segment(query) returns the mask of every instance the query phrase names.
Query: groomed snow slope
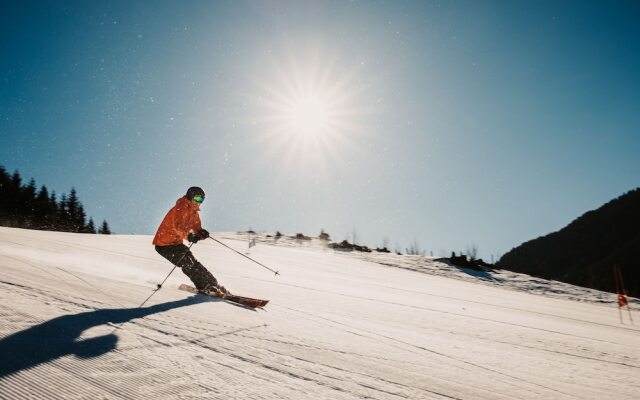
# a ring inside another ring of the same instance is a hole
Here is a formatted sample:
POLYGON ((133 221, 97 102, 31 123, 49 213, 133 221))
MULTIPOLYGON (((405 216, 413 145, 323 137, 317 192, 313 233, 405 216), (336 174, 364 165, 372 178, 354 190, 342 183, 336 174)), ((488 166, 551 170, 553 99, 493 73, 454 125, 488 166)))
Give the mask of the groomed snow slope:
MULTIPOLYGON (((385 255, 359 255, 338 253, 312 245, 296 246, 285 241, 280 246, 261 243, 250 249, 250 256, 280 271, 278 277, 211 241, 195 244, 192 252, 232 292, 272 300, 265 310, 248 310, 222 301, 203 298, 175 289, 187 279, 178 269, 143 309, 137 308, 172 267, 155 252, 148 236, 111 236, 42 232, 0 227, 0 399, 8 399, 408 399, 637 399, 640 392, 640 315, 635 315, 636 325, 621 324, 611 295, 575 288, 570 297, 580 301, 557 298, 569 285, 524 278, 519 274, 468 274, 432 260, 385 255), (526 293, 528 286, 549 295, 526 293)), ((228 245, 244 252, 249 250, 241 235, 218 235, 228 245)))

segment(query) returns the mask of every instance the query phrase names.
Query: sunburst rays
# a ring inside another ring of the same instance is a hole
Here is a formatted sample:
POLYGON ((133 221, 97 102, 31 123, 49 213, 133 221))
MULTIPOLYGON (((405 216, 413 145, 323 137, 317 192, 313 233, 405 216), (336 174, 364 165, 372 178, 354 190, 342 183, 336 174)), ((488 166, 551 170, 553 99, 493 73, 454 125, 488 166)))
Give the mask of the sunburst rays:
POLYGON ((336 57, 323 57, 317 52, 305 57, 295 52, 286 52, 287 56, 281 57, 270 56, 267 65, 263 65, 263 78, 259 80, 260 95, 256 97, 259 109, 257 121, 259 129, 258 142, 268 160, 279 159, 285 167, 294 167, 298 169, 321 171, 342 159, 356 148, 357 136, 362 133, 362 110, 358 108, 358 97, 360 93, 353 77, 354 73, 343 67, 339 68, 336 57))

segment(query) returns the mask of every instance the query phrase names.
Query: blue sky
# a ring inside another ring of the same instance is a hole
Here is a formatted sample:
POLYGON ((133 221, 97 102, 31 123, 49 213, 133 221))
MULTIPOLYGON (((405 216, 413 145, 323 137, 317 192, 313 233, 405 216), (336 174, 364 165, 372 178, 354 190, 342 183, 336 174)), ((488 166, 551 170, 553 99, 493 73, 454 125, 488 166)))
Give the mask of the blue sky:
POLYGON ((475 245, 486 260, 525 241, 558 229, 585 212, 640 185, 640 29, 635 18, 640 10, 637 2, 478 1, 460 2, 345 1, 113 2, 3 2, 0 31, 0 164, 61 194, 75 187, 88 213, 97 220, 107 219, 116 233, 152 234, 172 203, 192 185, 202 186, 208 194, 202 212, 203 224, 212 231, 252 229, 316 235, 322 227, 340 241, 356 232, 360 242, 376 247, 387 238, 391 248, 408 246, 415 238, 422 248, 437 255, 475 245))

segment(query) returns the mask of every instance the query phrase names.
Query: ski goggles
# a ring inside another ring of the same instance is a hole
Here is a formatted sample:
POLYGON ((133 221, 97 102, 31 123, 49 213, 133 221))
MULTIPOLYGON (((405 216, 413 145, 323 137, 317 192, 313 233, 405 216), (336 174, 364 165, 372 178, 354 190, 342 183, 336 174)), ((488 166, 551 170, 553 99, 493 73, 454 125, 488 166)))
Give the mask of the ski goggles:
POLYGON ((196 195, 193 197, 193 201, 194 201, 200 204, 203 203, 204 199, 204 196, 200 195, 196 195))

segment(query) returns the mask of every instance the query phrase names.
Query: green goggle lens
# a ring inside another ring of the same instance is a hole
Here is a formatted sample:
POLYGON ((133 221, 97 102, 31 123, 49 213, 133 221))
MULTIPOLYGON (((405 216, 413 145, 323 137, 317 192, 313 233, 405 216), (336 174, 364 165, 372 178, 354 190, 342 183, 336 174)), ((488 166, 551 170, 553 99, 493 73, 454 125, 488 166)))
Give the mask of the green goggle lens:
POLYGON ((202 203, 204 200, 204 196, 198 195, 197 195, 193 197, 193 200, 198 203, 202 203))

